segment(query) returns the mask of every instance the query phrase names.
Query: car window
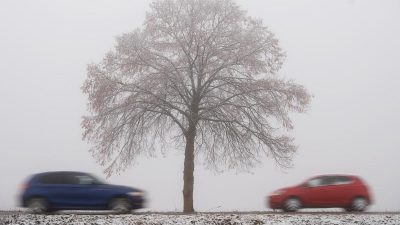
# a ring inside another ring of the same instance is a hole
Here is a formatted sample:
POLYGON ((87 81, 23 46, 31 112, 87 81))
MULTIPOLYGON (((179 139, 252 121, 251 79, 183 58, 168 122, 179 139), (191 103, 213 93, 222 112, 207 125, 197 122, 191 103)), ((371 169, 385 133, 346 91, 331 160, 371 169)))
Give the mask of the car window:
POLYGON ((58 177, 53 174, 44 174, 39 177, 39 181, 40 183, 49 184, 57 184, 61 182, 59 180, 58 177))
POLYGON ((336 181, 335 177, 327 176, 329 177, 324 177, 323 182, 322 180, 322 185, 334 185, 336 181))
POLYGON ((77 179, 77 183, 82 185, 86 185, 95 184, 98 182, 92 177, 87 175, 76 175, 75 178, 77 179))
POLYGON ((39 179, 39 183, 40 182, 44 184, 72 184, 76 183, 76 181, 72 175, 68 173, 48 173, 50 174, 46 174, 42 175, 39 179))
POLYGON ((313 179, 308 181, 307 186, 310 187, 314 187, 321 186, 323 181, 323 178, 319 177, 321 178, 315 178, 313 179))
POLYGON ((96 178, 88 174, 72 172, 56 172, 52 173, 42 174, 38 179, 40 183, 47 184, 59 184, 80 185, 99 184, 105 184, 105 182, 103 182, 96 178))
POLYGON ((348 184, 352 182, 352 179, 348 177, 344 176, 336 176, 335 179, 334 184, 337 185, 348 184))

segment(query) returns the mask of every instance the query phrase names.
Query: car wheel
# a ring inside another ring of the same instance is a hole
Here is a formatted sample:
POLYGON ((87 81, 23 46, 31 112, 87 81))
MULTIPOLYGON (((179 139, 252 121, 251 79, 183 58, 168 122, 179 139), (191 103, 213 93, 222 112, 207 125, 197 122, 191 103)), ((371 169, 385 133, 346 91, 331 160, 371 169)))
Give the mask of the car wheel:
POLYGON ((301 203, 299 199, 295 198, 290 198, 286 200, 284 204, 284 211, 289 212, 295 212, 301 208, 301 203))
POLYGON ((130 203, 127 199, 123 198, 116 198, 112 200, 110 204, 110 209, 116 213, 118 214, 129 213, 132 207, 130 203))
POLYGON ((31 212, 31 213, 38 214, 44 213, 48 211, 48 205, 46 200, 42 198, 33 198, 28 201, 28 207, 31 212))
POLYGON ((364 198, 362 197, 359 197, 355 198, 352 202, 351 210, 352 209, 354 211, 361 212, 365 210, 368 205, 368 201, 364 198))

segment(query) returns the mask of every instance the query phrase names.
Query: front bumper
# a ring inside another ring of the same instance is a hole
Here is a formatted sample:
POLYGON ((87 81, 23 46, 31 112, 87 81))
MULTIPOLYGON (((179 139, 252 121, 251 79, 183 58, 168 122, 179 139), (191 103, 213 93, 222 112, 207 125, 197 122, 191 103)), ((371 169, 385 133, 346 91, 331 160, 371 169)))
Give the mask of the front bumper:
POLYGON ((281 209, 283 208, 284 196, 280 195, 271 195, 273 196, 268 196, 267 199, 267 207, 271 208, 272 209, 281 209))
POLYGON ((145 205, 146 201, 144 197, 130 196, 129 195, 130 204, 131 202, 132 209, 138 209, 145 208, 145 205))

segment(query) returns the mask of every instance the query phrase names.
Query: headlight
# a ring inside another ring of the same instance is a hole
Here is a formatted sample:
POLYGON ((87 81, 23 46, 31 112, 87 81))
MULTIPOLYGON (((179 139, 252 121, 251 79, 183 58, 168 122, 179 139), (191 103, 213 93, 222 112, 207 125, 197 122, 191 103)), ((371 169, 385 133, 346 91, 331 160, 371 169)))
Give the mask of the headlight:
POLYGON ((271 196, 281 195, 284 194, 285 191, 283 190, 276 190, 278 191, 273 191, 275 192, 271 193, 271 196))
POLYGON ((144 192, 136 191, 138 192, 132 192, 128 193, 129 195, 137 197, 141 197, 144 196, 144 192))

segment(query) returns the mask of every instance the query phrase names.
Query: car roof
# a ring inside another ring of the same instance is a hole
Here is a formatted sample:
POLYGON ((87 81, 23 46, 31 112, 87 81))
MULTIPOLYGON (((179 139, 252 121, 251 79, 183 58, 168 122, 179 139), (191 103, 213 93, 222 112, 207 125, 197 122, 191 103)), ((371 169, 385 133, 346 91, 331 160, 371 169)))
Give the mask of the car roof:
POLYGON ((89 174, 85 172, 75 171, 47 171, 49 172, 45 172, 34 174, 37 176, 52 174, 89 174))
POLYGON ((310 178, 311 179, 322 177, 330 177, 341 176, 353 178, 357 178, 359 177, 354 175, 348 174, 326 174, 322 175, 318 175, 310 178))

